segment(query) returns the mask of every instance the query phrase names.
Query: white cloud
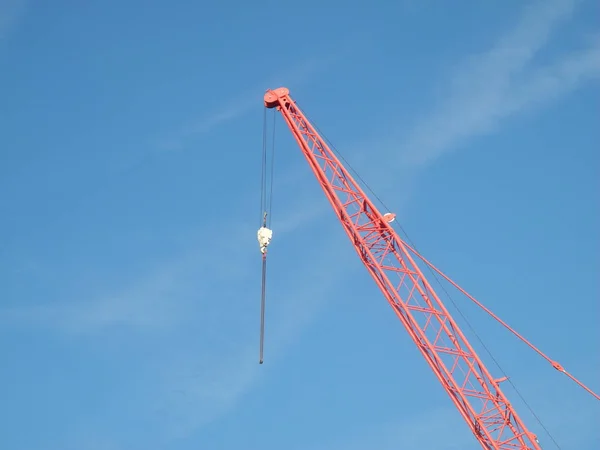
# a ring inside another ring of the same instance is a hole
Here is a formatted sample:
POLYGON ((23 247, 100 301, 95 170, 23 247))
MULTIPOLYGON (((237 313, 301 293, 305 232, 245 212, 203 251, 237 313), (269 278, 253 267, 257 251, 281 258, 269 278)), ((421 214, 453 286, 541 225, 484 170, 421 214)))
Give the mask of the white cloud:
POLYGON ((427 164, 445 153, 454 149, 470 138, 494 131, 503 120, 516 114, 530 110, 571 91, 590 79, 600 76, 600 43, 597 39, 590 48, 565 54, 553 64, 541 67, 532 64, 535 57, 546 45, 558 26, 569 18, 578 2, 571 0, 554 0, 550 1, 539 1, 527 7, 513 29, 500 37, 495 45, 487 51, 469 58, 454 74, 449 81, 449 93, 403 140, 403 162, 413 165, 427 164))

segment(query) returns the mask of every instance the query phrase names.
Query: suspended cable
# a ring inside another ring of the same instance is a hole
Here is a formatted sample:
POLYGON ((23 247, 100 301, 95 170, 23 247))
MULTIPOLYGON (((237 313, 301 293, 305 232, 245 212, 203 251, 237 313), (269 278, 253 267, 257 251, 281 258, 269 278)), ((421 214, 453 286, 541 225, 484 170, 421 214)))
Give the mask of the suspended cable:
POLYGON ((264 109, 263 120, 263 132, 262 143, 261 166, 261 175, 260 198, 260 225, 262 225, 266 204, 266 178, 267 156, 267 134, 266 109, 264 109))
POLYGON ((273 112, 272 141, 271 160, 270 177, 269 181, 270 187, 269 199, 268 212, 268 224, 270 228, 272 217, 273 192, 274 180, 274 169, 275 147, 275 142, 276 120, 277 115, 273 112))
MULTIPOLYGON (((537 422, 556 447, 557 449, 561 450, 561 447, 541 419, 530 405, 512 380, 505 371, 491 351, 484 342, 466 316, 459 307, 445 287, 438 278, 437 273, 441 274, 444 278, 468 296, 462 289, 427 261, 412 247, 404 243, 406 247, 424 262, 438 284, 471 331, 484 350, 489 356, 505 379, 510 385, 537 422)), ((414 246, 408 235, 401 225, 397 225, 404 233, 409 241, 414 246)), ((483 309, 486 310, 484 306, 480 304, 483 309)))
POLYGON ((407 245, 407 248, 412 252, 430 268, 442 277, 484 311, 519 339, 552 365, 552 367, 564 374, 586 391, 598 400, 600 400, 600 396, 567 371, 557 362, 553 360, 545 354, 505 322, 488 308, 467 292, 440 270, 436 267, 413 248, 407 245))
POLYGON ((260 341, 259 360, 259 364, 263 364, 264 358, 264 346, 265 324, 265 317, 266 295, 266 253, 264 253, 262 259, 262 275, 261 284, 262 288, 261 293, 261 308, 260 331, 260 341))
POLYGON ((265 315, 266 303, 266 282, 267 260, 267 249, 272 237, 272 231, 270 227, 272 207, 273 187, 274 170, 275 136, 275 116, 274 114, 273 139, 270 162, 270 169, 268 166, 269 159, 267 153, 268 144, 267 141, 267 124, 266 109, 265 107, 263 118, 263 140, 261 160, 261 198, 260 202, 261 212, 261 221, 257 236, 262 256, 261 297, 260 307, 261 311, 260 317, 259 358, 259 364, 263 364, 264 358, 265 315))

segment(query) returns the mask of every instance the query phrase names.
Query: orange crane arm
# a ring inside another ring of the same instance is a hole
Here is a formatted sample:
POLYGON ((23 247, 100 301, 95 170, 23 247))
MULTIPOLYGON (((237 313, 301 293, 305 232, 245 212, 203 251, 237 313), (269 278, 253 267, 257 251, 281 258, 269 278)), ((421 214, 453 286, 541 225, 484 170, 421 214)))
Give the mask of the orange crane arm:
POLYGON ((499 386, 500 380, 494 379, 415 262, 407 245, 388 223, 393 216, 381 214, 332 151, 290 96, 287 87, 267 91, 264 97, 265 108, 276 108, 285 120, 360 258, 403 325, 479 442, 484 449, 521 450, 541 450, 536 437, 524 424, 499 386))
POLYGON ((461 287, 421 255, 413 248, 407 245, 407 248, 433 270, 443 277, 447 281, 495 320, 520 340, 548 362, 550 363, 553 368, 565 375, 597 400, 600 400, 600 396, 576 377, 570 373, 558 362, 552 359, 544 353, 504 321, 489 309, 461 287))

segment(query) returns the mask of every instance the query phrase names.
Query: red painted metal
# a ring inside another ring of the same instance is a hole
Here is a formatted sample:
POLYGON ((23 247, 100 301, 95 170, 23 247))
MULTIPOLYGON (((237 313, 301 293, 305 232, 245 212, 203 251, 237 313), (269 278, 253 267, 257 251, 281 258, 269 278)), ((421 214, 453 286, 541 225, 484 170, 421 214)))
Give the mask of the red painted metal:
POLYGON ((407 244, 401 239, 351 176, 292 99, 286 87, 267 91, 264 97, 264 106, 280 111, 361 259, 400 320, 483 448, 509 450, 541 450, 535 435, 528 430, 498 385, 502 380, 495 380, 476 353, 414 260, 407 244))

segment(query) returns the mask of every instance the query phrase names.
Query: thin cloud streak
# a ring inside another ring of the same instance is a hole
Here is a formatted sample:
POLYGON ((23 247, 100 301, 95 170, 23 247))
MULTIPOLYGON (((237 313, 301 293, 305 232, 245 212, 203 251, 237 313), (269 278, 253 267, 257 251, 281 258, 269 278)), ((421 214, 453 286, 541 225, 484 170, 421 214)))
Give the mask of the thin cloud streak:
MULTIPOLYGON (((168 331, 188 320, 190 310, 209 292, 209 281, 220 280, 224 276, 242 276, 248 271, 244 269, 259 252, 255 234, 259 224, 257 215, 255 223, 251 217, 241 221, 228 222, 223 229, 223 223, 207 223, 205 227, 188 232, 180 231, 177 245, 188 250, 159 264, 151 271, 133 276, 129 285, 124 288, 108 287, 106 292, 85 292, 73 299, 65 299, 59 302, 0 308, 0 328, 31 327, 72 335, 104 333, 116 327, 137 332, 168 331), (243 260, 234 269, 227 259, 221 264, 215 255, 237 254, 243 260), (206 234, 220 227, 220 234, 229 238, 223 242, 206 239, 206 234)), ((299 229, 305 229, 328 213, 330 209, 326 201, 316 201, 306 195, 295 195, 276 207, 273 221, 274 247, 285 243, 285 238, 299 229)), ((299 181, 314 182, 307 168, 292 166, 279 175, 277 190, 282 193, 294 190, 299 181)), ((257 200, 253 193, 245 192, 239 200, 239 205, 248 205, 257 200)), ((36 269, 47 273, 47 266, 36 269)), ((52 277, 59 277, 59 273, 52 273, 52 277)), ((33 267, 37 267, 36 262, 29 262, 33 267)))
POLYGON ((122 291, 94 298, 80 298, 74 301, 66 301, 55 304, 48 304, 9 308, 0 310, 0 323, 3 327, 16 326, 33 326, 39 329, 47 329, 73 335, 101 333, 115 327, 140 330, 166 329, 178 322, 178 317, 183 313, 176 310, 179 305, 169 301, 179 286, 176 278, 177 268, 168 264, 163 266, 155 273, 137 280, 129 287, 122 291))
MULTIPOLYGON (((150 376, 145 387, 147 404, 135 406, 149 420, 159 422, 158 433, 166 441, 191 434, 200 427, 228 413, 258 381, 268 366, 259 367, 257 361, 257 342, 248 342, 248 336, 258 336, 255 329, 258 325, 258 296, 255 302, 248 301, 247 293, 255 287, 258 294, 256 271, 260 257, 253 227, 236 222, 220 232, 228 237, 226 242, 204 240, 206 231, 215 229, 213 223, 185 238, 190 251, 137 278, 126 289, 94 299, 62 302, 54 305, 38 305, 0 310, 0 324, 3 328, 24 326, 69 335, 84 335, 104 338, 117 329, 123 332, 142 334, 151 339, 147 345, 152 346, 155 340, 175 339, 177 350, 164 354, 155 352, 158 366, 165 368, 165 372, 150 376), (232 269, 230 257, 235 253, 238 264, 232 269), (185 337, 185 341, 178 340, 183 328, 185 337), (193 348, 187 346, 190 339, 195 341, 193 348), (237 280, 235 287, 229 284, 232 278, 237 280)), ((312 259, 299 257, 284 270, 274 268, 272 273, 283 272, 275 279, 270 279, 269 296, 279 300, 269 307, 268 316, 267 354, 270 365, 280 358, 286 347, 298 337, 328 298, 325 291, 335 283, 335 275, 329 270, 327 280, 320 280, 320 266, 315 266, 312 259), (316 282, 306 285, 294 275, 300 271, 316 282), (290 297, 287 293, 288 278, 297 285, 290 297)), ((314 203, 301 196, 285 203, 285 209, 277 213, 273 259, 279 246, 282 255, 293 241, 284 238, 299 229, 307 230, 325 210, 325 201, 314 203)), ((327 238, 320 232, 312 245, 321 245, 323 254, 334 257, 337 253, 327 238)))
POLYGON ((269 88, 276 88, 282 85, 298 87, 308 82, 318 74, 327 71, 341 59, 353 54, 361 47, 369 44, 369 37, 359 33, 343 40, 342 43, 336 43, 323 51, 321 55, 315 55, 285 70, 270 76, 261 86, 256 86, 229 99, 224 106, 197 119, 193 119, 170 136, 159 141, 159 147, 163 150, 177 150, 182 148, 188 140, 195 136, 208 133, 225 123, 239 118, 258 107, 262 104, 262 94, 269 88))
POLYGON ((163 150, 177 150, 182 148, 187 140, 195 136, 208 133, 225 123, 239 118, 261 105, 261 93, 265 92, 266 88, 273 86, 283 79, 287 84, 298 85, 305 83, 320 71, 325 70, 332 60, 331 55, 326 57, 313 57, 278 75, 270 77, 264 85, 255 87, 241 94, 230 100, 221 108, 183 126, 169 138, 161 141, 160 146, 163 150))
MULTIPOLYGON (((243 251, 242 260, 253 257, 255 253, 245 253, 246 246, 251 246, 250 251, 258 253, 258 244, 255 240, 255 229, 236 222, 228 225, 229 229, 222 229, 221 233, 229 237, 227 243, 205 241, 206 232, 223 225, 211 223, 204 229, 194 231, 193 235, 185 237, 185 246, 189 251, 161 264, 152 271, 135 278, 128 287, 101 295, 87 294, 83 297, 51 304, 12 307, 0 309, 0 324, 1 328, 28 326, 69 334, 89 334, 102 333, 114 327, 127 328, 138 331, 167 330, 187 320, 189 310, 207 291, 208 280, 219 279, 218 269, 222 268, 215 255, 243 251)), ((276 241, 300 228, 308 226, 326 212, 323 201, 316 205, 304 198, 297 198, 287 203, 285 208, 277 212, 275 235, 276 241)), ((233 275, 232 270, 228 262, 223 261, 222 274, 233 275)))
MULTIPOLYGON (((321 256, 317 264, 310 256, 303 259, 298 255, 287 263, 284 269, 273 269, 268 288, 267 332, 265 354, 267 361, 264 366, 258 366, 258 302, 242 313, 248 320, 243 326, 257 341, 233 337, 239 335, 239 326, 220 321, 221 326, 203 330, 204 334, 211 333, 210 340, 219 350, 203 352, 202 358, 189 358, 189 354, 184 351, 176 362, 168 364, 169 370, 164 374, 156 404, 151 408, 157 412, 157 420, 169 426, 169 437, 184 437, 233 410, 246 393, 255 386, 269 369, 269 365, 277 363, 284 353, 286 348, 295 341, 324 305, 344 273, 344 267, 332 263, 346 242, 342 236, 338 239, 331 239, 326 225, 319 235, 311 241, 311 246, 318 249, 321 256), (304 274, 301 278, 296 277, 298 273, 304 274), (301 280, 313 280, 307 284, 301 280), (237 333, 232 330, 237 326, 237 333)), ((281 222, 287 224, 284 228, 278 227, 277 239, 299 228, 305 229, 315 223, 318 213, 297 216, 281 222)), ((285 253, 287 243, 282 241, 280 252, 285 253)), ((278 259, 275 249, 271 261, 278 259)), ((339 228, 335 222, 330 227, 339 228)), ((320 211, 318 205, 314 211, 320 211)), ((237 289, 234 294, 239 297, 237 289)))
MULTIPOLYGON (((182 357, 180 364, 172 364, 161 385, 163 389, 154 408, 157 413, 156 419, 168 426, 169 432, 167 439, 185 437, 234 409, 243 398, 269 371, 269 366, 277 363, 289 345, 299 337, 306 326, 318 313, 342 276, 342 269, 331 271, 331 260, 338 252, 339 240, 332 244, 322 244, 322 254, 327 255, 317 264, 309 260, 295 268, 294 273, 303 273, 303 279, 319 280, 309 284, 298 282, 294 288, 294 282, 286 289, 284 280, 272 282, 269 291, 269 298, 277 298, 277 304, 269 304, 265 354, 266 360, 265 365, 258 365, 258 343, 226 337, 230 342, 219 341, 219 354, 204 354, 201 359, 182 357), (328 277, 321 279, 320 274, 324 273, 323 267, 329 267, 328 277)), ((256 309, 256 317, 252 324, 257 325, 258 313, 256 309)), ((253 336, 259 337, 252 326, 253 336)), ((222 336, 229 334, 223 331, 222 336)))
POLYGON ((532 60, 547 43, 555 30, 571 16, 578 1, 564 0, 538 2, 528 7, 514 28, 500 38, 495 46, 485 53, 470 58, 451 78, 448 96, 403 139, 405 143, 401 158, 402 163, 412 166, 428 164, 471 138, 494 131, 502 121, 516 114, 531 110, 574 90, 584 83, 599 76, 600 56, 598 39, 589 48, 567 54, 553 64, 543 67, 531 66, 532 60))

